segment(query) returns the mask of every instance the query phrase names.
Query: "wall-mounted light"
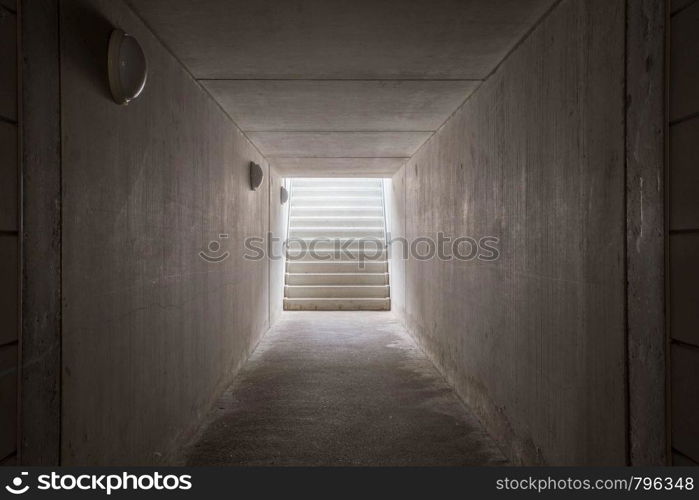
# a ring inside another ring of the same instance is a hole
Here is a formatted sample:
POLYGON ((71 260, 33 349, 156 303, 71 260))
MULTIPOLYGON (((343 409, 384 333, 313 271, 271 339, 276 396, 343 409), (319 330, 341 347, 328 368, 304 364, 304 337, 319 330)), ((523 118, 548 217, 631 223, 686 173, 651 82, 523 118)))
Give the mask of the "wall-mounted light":
POLYGON ((111 93, 114 99, 118 104, 125 105, 140 95, 145 86, 147 75, 147 61, 144 53, 138 41, 132 36, 119 29, 114 29, 110 37, 108 48, 108 76, 111 93))
POLYGON ((262 167, 254 162, 250 162, 250 184, 251 190, 255 191, 262 184, 264 176, 264 171, 263 173, 262 167))
POLYGON ((287 202, 289 197, 288 190, 283 186, 281 186, 280 193, 280 197, 281 203, 282 205, 286 203, 287 202))

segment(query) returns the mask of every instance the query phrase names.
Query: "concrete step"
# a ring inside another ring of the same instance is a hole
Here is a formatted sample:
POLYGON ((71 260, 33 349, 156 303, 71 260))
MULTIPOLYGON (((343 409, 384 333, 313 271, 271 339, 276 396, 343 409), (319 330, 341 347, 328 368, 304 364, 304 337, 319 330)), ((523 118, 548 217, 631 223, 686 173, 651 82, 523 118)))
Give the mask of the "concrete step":
POLYGON ((293 195, 291 203, 292 207, 332 206, 343 207, 365 207, 382 208, 382 201, 381 197, 375 196, 345 196, 341 195, 333 196, 297 196, 293 195))
POLYGON ((320 252, 324 251, 351 250, 362 250, 366 256, 376 256, 385 249, 385 242, 383 238, 357 238, 329 238, 326 240, 319 238, 289 238, 287 242, 288 248, 288 252, 293 255, 303 250, 308 251, 314 250, 320 252))
POLYGON ((284 310, 390 310, 390 298, 284 298, 284 310))
POLYGON ((388 285, 388 273, 292 273, 286 273, 286 285, 332 285, 336 286, 343 285, 388 285))
POLYGON ((289 229, 289 238, 304 239, 333 238, 342 238, 346 239, 353 238, 371 238, 384 240, 384 229, 381 227, 330 227, 323 228, 313 227, 298 227, 294 226, 289 229))
POLYGON ((289 298, 384 298, 389 296, 389 289, 387 285, 341 285, 337 286, 325 285, 285 285, 286 292, 285 296, 289 298))
POLYGON ((333 215, 317 216, 307 216, 303 217, 295 216, 290 217, 289 221, 290 227, 354 227, 358 226, 365 227, 371 227, 384 228, 384 219, 380 216, 337 216, 333 215))
POLYGON ((383 217, 383 206, 351 206, 329 205, 327 206, 293 206, 290 210, 290 217, 294 217, 317 216, 321 217, 326 216, 342 216, 346 217, 361 216, 368 216, 383 217))
POLYGON ((383 261, 387 260, 385 249, 379 252, 373 251, 366 254, 357 250, 350 250, 345 252, 323 251, 305 252, 300 255, 291 252, 287 253, 287 260, 290 261, 348 261, 355 261, 360 259, 360 255, 365 260, 371 259, 377 261, 383 261))
POLYGON ((334 195, 346 197, 346 196, 373 197, 381 198, 382 194, 382 188, 378 186, 377 187, 363 186, 294 186, 294 190, 293 193, 294 197, 319 196, 329 196, 334 195))
POLYGON ((378 188, 382 187, 382 179, 358 178, 309 178, 297 179, 292 179, 292 185, 294 189, 300 187, 350 187, 354 186, 365 187, 371 187, 378 188))
POLYGON ((388 266, 386 261, 297 261, 289 260, 287 263, 287 273, 383 273, 388 272, 388 266))

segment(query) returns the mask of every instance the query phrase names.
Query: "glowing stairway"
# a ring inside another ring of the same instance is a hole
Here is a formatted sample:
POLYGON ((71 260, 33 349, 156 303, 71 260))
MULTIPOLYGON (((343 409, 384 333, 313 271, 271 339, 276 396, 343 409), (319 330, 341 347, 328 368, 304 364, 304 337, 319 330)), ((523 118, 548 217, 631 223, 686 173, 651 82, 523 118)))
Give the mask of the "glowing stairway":
POLYGON ((284 309, 290 310, 390 310, 390 290, 385 238, 385 219, 382 179, 332 179, 310 178, 292 180, 291 185, 287 260, 286 265, 284 309))

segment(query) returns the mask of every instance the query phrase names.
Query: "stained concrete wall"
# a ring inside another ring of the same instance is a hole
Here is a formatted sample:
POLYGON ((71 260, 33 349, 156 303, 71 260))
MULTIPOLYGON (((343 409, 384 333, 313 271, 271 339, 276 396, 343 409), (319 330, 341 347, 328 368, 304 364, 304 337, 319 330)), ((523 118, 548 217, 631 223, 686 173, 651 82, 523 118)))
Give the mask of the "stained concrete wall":
POLYGON ((626 0, 626 103, 626 239, 628 396, 629 404, 628 416, 629 434, 628 458, 631 465, 666 465, 668 461, 666 367, 665 262, 666 226, 665 219, 666 95, 666 0, 626 0))
POLYGON ((699 429, 696 424, 699 417, 699 318, 696 288, 699 277, 699 265, 697 261, 699 249, 699 173, 696 167, 699 153, 699 72, 695 60, 699 45, 699 2, 672 2, 670 25, 669 131, 670 138, 669 181, 669 274, 668 312, 670 316, 671 360, 671 422, 673 463, 677 465, 699 465, 699 429))
POLYGON ((395 176, 392 184, 405 187, 403 216, 395 209, 409 239, 435 235, 440 230, 451 236, 499 237, 500 258, 494 262, 474 261, 407 260, 402 277, 400 266, 394 266, 393 283, 405 282, 405 303, 394 292, 394 309, 401 314, 410 332, 513 460, 520 463, 581 464, 625 464, 626 457, 624 242, 625 238, 624 169, 624 66, 625 10, 623 0, 564 0, 551 11, 493 74, 395 176))
POLYGON ((19 5, 21 41, 21 109, 22 235, 22 297, 20 411, 20 426, 21 436, 19 457, 21 464, 38 465, 56 465, 60 463, 60 418, 61 406, 60 389, 61 365, 61 166, 60 95, 59 0, 34 1, 23 0, 19 5))
POLYGON ((142 464, 167 462, 195 427, 269 326, 269 263, 265 259, 253 261, 242 259, 244 237, 264 237, 269 227, 270 213, 268 163, 204 91, 123 2, 111 0, 67 0, 61 3, 61 59, 63 214, 63 279, 62 464, 142 464), (110 98, 106 80, 106 46, 112 27, 119 27, 139 38, 149 62, 148 83, 141 97, 127 106, 117 106, 110 98), (254 192, 249 189, 249 161, 260 163, 266 171, 264 187, 254 192), (222 247, 213 256, 231 255, 218 264, 206 262, 198 255, 217 239, 222 247))
POLYGON ((17 416, 19 310, 19 221, 18 198, 19 189, 18 162, 18 96, 17 37, 18 29, 16 7, 12 2, 3 2, 0 6, 0 225, 0 315, 1 326, 0 331, 0 463, 9 463, 14 459, 17 448, 18 435, 17 416))

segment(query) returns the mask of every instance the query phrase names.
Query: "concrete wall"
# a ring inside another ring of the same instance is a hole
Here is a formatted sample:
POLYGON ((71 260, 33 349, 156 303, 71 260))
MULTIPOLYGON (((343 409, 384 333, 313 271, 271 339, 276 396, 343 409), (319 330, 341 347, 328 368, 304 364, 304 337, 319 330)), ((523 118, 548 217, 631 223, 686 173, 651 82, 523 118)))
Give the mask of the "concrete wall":
POLYGON ((281 204, 281 188, 284 184, 284 180, 274 168, 270 167, 269 197, 270 237, 268 244, 269 254, 272 258, 269 263, 270 269, 269 278, 270 324, 275 323, 283 309, 285 274, 285 261, 283 257, 283 242, 286 238, 286 233, 289 203, 281 204))
POLYGON ((386 194, 387 216, 391 218, 387 222, 390 231, 388 244, 389 252, 389 278, 390 282, 391 310, 400 317, 405 317, 406 271, 406 255, 407 245, 405 244, 406 220, 405 189, 405 169, 400 169, 392 178, 390 184, 390 191, 386 194))
POLYGON ((405 224, 406 237, 434 236, 441 230, 451 236, 498 236, 501 255, 497 262, 418 260, 413 258, 393 268, 393 284, 405 283, 405 298, 394 292, 393 304, 415 338, 513 460, 520 463, 581 464, 625 464, 626 457, 625 336, 624 67, 625 9, 623 0, 564 0, 546 17, 496 71, 392 179, 397 190, 404 185, 403 213, 397 208, 393 227, 405 224))
POLYGON ((19 222, 18 197, 19 190, 18 163, 18 109, 17 22, 16 7, 12 1, 2 1, 0 5, 0 274, 2 278, 0 282, 0 343, 0 463, 15 456, 17 445, 17 414, 19 311, 19 222))
POLYGON ((628 457, 630 465, 667 465, 668 459, 667 404, 666 376, 667 369, 666 354, 667 350, 665 302, 666 252, 665 191, 666 135, 666 0, 626 0, 626 221, 627 333, 628 390, 628 457))
POLYGON ((21 102, 22 239, 22 292, 20 424, 21 437, 19 459, 22 464, 37 465, 57 465, 60 461, 60 438, 61 316, 61 176, 59 0, 34 1, 23 0, 20 4, 21 60, 21 102))
POLYGON ((669 264, 670 268, 668 306, 670 318, 671 356, 671 417, 673 463, 680 465, 699 465, 699 429, 696 424, 699 417, 699 317, 696 288, 699 278, 699 265, 696 260, 699 253, 699 172, 696 167, 699 150, 699 71, 694 57, 699 49, 699 1, 689 2, 674 2, 670 24, 670 111, 669 215, 669 264))
POLYGON ((265 176, 265 186, 254 192, 248 188, 249 161, 256 161, 268 172, 267 162, 221 110, 122 1, 111 0, 67 0, 61 3, 61 70, 63 210, 63 279, 62 464, 148 464, 168 461, 191 432, 269 326, 269 264, 267 260, 249 261, 242 258, 244 237, 264 237, 270 224, 269 175, 265 176), (149 61, 148 83, 142 96, 124 108, 110 100, 105 68, 108 37, 113 27, 119 27, 139 38, 149 61), (214 240, 220 240, 221 250, 213 255, 232 254, 219 264, 208 263, 198 256, 214 240))

